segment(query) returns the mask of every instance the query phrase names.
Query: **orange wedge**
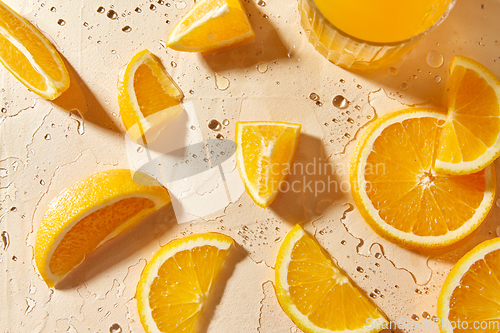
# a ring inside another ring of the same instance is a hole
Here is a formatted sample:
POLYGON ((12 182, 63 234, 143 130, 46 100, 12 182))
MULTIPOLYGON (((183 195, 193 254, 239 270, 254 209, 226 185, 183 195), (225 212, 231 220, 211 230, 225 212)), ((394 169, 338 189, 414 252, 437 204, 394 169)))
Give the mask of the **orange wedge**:
POLYGON ((69 88, 70 80, 67 69, 60 55, 51 43, 30 23, 15 12, 0 0, 0 62, 23 84, 29 89, 40 96, 47 99, 52 100, 56 98, 69 88))
POLYGON ((147 333, 195 333, 196 325, 225 260, 233 244, 232 238, 218 233, 206 233, 204 234, 197 234, 172 241, 163 247, 152 259, 144 269, 137 287, 137 304, 141 323, 147 333))
POLYGON ((205 52, 227 47, 241 42, 255 36, 244 9, 239 0, 198 0, 191 9, 176 25, 167 38, 166 45, 175 50, 193 52, 205 52))
POLYGON ((334 262, 315 240, 302 229, 300 225, 296 225, 287 235, 280 248, 277 259, 275 270, 276 295, 283 310, 304 333, 314 333, 318 332, 327 333, 341 332, 346 333, 374 333, 388 327, 388 322, 385 316, 358 287, 334 262))
POLYGON ((496 183, 494 168, 490 166, 474 174, 452 176, 437 171, 434 167, 435 152, 438 147, 441 129, 447 120, 446 115, 431 109, 407 109, 389 114, 378 119, 367 129, 359 142, 351 162, 351 182, 352 192, 356 205, 367 222, 382 236, 402 246, 413 248, 440 248, 456 242, 468 235, 478 227, 485 218, 492 206, 495 195, 496 183))
POLYGON ((455 56, 452 60, 450 67, 450 77, 448 81, 445 102, 448 109, 448 116, 439 140, 435 169, 441 173, 454 174, 470 174, 483 169, 494 161, 500 154, 500 82, 496 76, 484 66, 474 60, 460 56, 455 56))
POLYGON ((236 125, 236 158, 239 172, 248 193, 256 204, 263 208, 269 206, 275 198, 279 191, 281 185, 288 174, 292 164, 296 152, 301 125, 281 122, 238 122, 236 125))
POLYGON ((127 133, 134 142, 141 143, 145 143, 152 142, 158 135, 169 123, 183 112, 181 102, 184 96, 181 90, 165 70, 158 59, 151 53, 147 50, 143 50, 134 56, 128 64, 125 70, 120 73, 118 86, 119 92, 118 100, 119 102, 121 119, 127 131, 127 133))
POLYGON ((468 332, 475 333, 495 333, 500 332, 500 238, 496 238, 481 243, 461 258, 447 276, 442 288, 438 299, 437 310, 441 332, 446 333, 468 332))
MULTIPOLYGON (((42 277, 50 288, 55 286, 62 278, 83 261, 86 255, 92 252, 108 240, 122 233, 136 224, 146 216, 164 206, 170 202, 168 191, 153 179, 145 174, 141 174, 142 182, 152 184, 152 186, 144 186, 136 184, 132 178, 131 170, 121 169, 115 169, 95 174, 66 189, 57 197, 52 200, 43 217, 36 235, 34 251, 36 265, 42 277)), ((136 173, 134 177, 140 176, 136 173)))

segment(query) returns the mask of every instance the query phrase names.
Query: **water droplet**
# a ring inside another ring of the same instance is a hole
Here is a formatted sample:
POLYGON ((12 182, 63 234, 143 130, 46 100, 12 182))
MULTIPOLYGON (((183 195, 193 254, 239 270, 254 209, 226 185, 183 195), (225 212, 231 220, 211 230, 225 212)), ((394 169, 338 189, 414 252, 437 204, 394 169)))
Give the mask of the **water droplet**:
POLYGON ((195 130, 197 128, 193 125, 191 125, 190 128, 191 130, 195 130))
POLYGON ((362 89, 362 87, 359 83, 357 86, 358 89, 362 89))
POLYGON ((216 73, 215 74, 215 82, 216 86, 219 90, 223 91, 229 88, 230 84, 230 80, 225 77, 216 73))
POLYGON ((170 66, 174 68, 177 67, 177 63, 173 61, 172 60, 170 64, 172 65, 170 66))
POLYGON ((483 9, 485 8, 485 5, 483 4, 481 4, 480 8, 483 9))
POLYGON ((14 255, 13 257, 12 255, 12 260, 15 261, 17 261, 17 257, 14 255))
POLYGON ((135 10, 135 12, 140 13, 142 12, 142 9, 138 7, 136 7, 135 10))
POLYGON ((279 237, 275 239, 275 242, 279 242, 283 239, 280 237, 279 237))
POLYGON ((149 8, 151 9, 149 10, 155 10, 156 8, 157 7, 153 4, 151 4, 149 8))
POLYGON ((72 110, 69 115, 70 115, 71 118, 77 122, 77 130, 78 134, 83 135, 85 131, 84 128, 83 118, 79 111, 77 110, 72 110))
POLYGON ((56 7, 51 7, 50 10, 52 12, 56 12, 56 7))
POLYGON ((431 319, 431 315, 427 312, 425 310, 422 314, 422 317, 426 319, 431 319))
POLYGON ((378 289, 374 289, 374 291, 376 294, 380 294, 382 292, 378 289))
POLYGON ((395 288, 398 289, 399 289, 399 285, 395 285, 395 288))
POLYGON ((410 317, 415 321, 419 321, 419 319, 418 315, 414 314, 410 317))
POLYGON ((11 207, 10 211, 12 212, 16 212, 17 211, 17 207, 11 207))
POLYGON ((138 147, 136 151, 139 153, 141 153, 143 151, 143 147, 138 147))
POLYGON ((359 111, 360 109, 361 111, 361 106, 360 105, 356 105, 355 108, 355 109, 359 111))
POLYGON ((320 99, 319 95, 317 95, 317 94, 313 92, 313 94, 312 92, 309 96, 309 98, 314 101, 319 101, 320 99))
POLYGON ((228 126, 230 122, 228 119, 224 119, 222 122, 222 123, 224 126, 228 126))
POLYGON ((62 19, 59 19, 57 22, 58 25, 63 26, 67 23, 62 19))
POLYGON ((83 25, 86 27, 88 27, 89 23, 88 25, 88 22, 84 22, 83 25))
POLYGON ((164 1, 163 0, 159 0, 156 2, 160 5, 164 5, 164 1))
POLYGON ((412 77, 414 80, 418 78, 418 76, 417 75, 413 75, 412 77))
POLYGON ((347 138, 350 138, 352 136, 348 133, 346 133, 343 135, 347 138))
POLYGON ((434 82, 439 83, 443 80, 442 79, 439 75, 434 77, 434 82))
POLYGON ((382 258, 382 254, 378 252, 375 254, 376 259, 377 258, 378 259, 382 258))
POLYGON ((397 68, 393 67, 391 67, 388 69, 388 73, 393 76, 399 75, 397 74, 399 73, 397 68))
MULTIPOLYGON (((264 18, 266 19, 270 17, 266 14, 264 14, 263 17, 264 18)), ((289 54, 290 54, 290 53, 289 52, 289 54)), ((289 55, 289 57, 290 57, 290 56, 289 55)))
POLYGON ((348 122, 352 124, 354 124, 354 120, 352 118, 348 118, 347 121, 348 122))
POLYGON ((111 333, 121 333, 122 331, 122 329, 119 324, 116 323, 112 325, 109 330, 110 332, 111 333))
POLYGON ((122 31, 127 33, 132 31, 132 28, 131 27, 127 25, 128 26, 123 27, 122 30, 122 31))
POLYGON ((41 184, 39 185, 43 185, 41 186, 45 185, 45 183, 43 179, 41 179, 39 183, 41 184))
POLYGON ((7 109, 5 108, 1 108, 1 113, 6 113, 7 111, 7 109))
POLYGON ((105 12, 105 8, 101 6, 97 9, 98 14, 99 13, 104 13, 105 12))
POLYGON ((375 293, 370 293, 370 297, 374 299, 378 297, 377 296, 375 293))
POLYGON ((118 19, 118 14, 113 10, 109 10, 107 13, 107 17, 111 19, 118 19))
POLYGON ((350 102, 344 97, 342 95, 338 95, 333 98, 332 103, 336 108, 343 109, 347 108, 350 102))
POLYGON ((500 226, 496 228, 496 235, 500 237, 500 226))
POLYGON ((262 0, 259 0, 257 4, 262 7, 266 6, 266 2, 262 0))
POLYGON ((10 238, 8 233, 6 232, 8 231, 4 231, 1 233, 1 237, 4 251, 9 247, 10 243, 10 238))
POLYGON ((219 134, 215 137, 220 140, 224 139, 224 136, 221 134, 219 134))
POLYGON ((500 199, 497 199, 496 203, 497 207, 500 207, 500 199))
POLYGON ((344 79, 340 79, 339 82, 341 83, 345 83, 345 80, 344 79))
POLYGON ((264 63, 261 63, 257 65, 257 69, 260 73, 264 73, 267 72, 268 68, 268 65, 264 63))
POLYGON ((408 84, 406 83, 402 83, 400 86, 401 89, 404 90, 408 89, 408 84))
POLYGON ((321 101, 316 101, 315 105, 316 103, 316 105, 321 107, 323 105, 321 101))
POLYGON ((415 292, 418 294, 422 294, 422 291, 417 288, 416 290, 415 288, 415 292))
POLYGON ((346 245, 347 242, 344 240, 342 240, 341 243, 342 245, 346 245))
POLYGON ((443 56, 439 51, 435 50, 431 50, 427 55, 427 62, 430 67, 434 68, 438 68, 442 66, 444 61, 444 57, 443 56))
POLYGON ((44 137, 45 140, 50 140, 51 138, 50 134, 46 134, 44 137))
POLYGON ((221 124, 216 119, 212 119, 208 124, 208 126, 211 130, 218 131, 221 129, 221 124))
POLYGON ((360 266, 359 265, 356 269, 358 272, 363 273, 364 271, 364 269, 360 266))
POLYGON ((193 158, 197 158, 197 155, 195 154, 192 155, 193 158))

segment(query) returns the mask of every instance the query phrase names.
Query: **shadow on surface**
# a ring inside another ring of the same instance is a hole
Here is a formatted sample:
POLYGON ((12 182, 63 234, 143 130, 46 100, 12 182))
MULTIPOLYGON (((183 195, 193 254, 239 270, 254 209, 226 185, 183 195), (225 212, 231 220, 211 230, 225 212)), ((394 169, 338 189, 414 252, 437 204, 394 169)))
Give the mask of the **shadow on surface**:
POLYGON ((175 214, 172 205, 169 204, 144 219, 135 226, 100 246, 93 252, 87 255, 83 262, 73 270, 57 284, 56 288, 62 290, 76 287, 90 280, 108 270, 113 268, 122 261, 135 254, 142 248, 168 231, 175 224, 175 214))
POLYGON ((69 89, 52 102, 55 104, 73 114, 76 116, 81 116, 85 120, 105 129, 118 133, 122 132, 116 125, 106 112, 87 86, 75 70, 65 58, 64 61, 68 70, 71 82, 69 89))
POLYGON ((197 332, 204 333, 208 332, 209 325, 215 312, 217 306, 221 300, 228 280, 229 280, 233 273, 237 264, 243 260, 247 255, 246 250, 235 242, 234 243, 233 248, 229 253, 223 265, 220 273, 216 280, 212 290, 211 291, 206 304, 205 304, 203 312, 198 322, 197 332))
POLYGON ((314 220, 313 219, 322 215, 325 209, 334 203, 342 201, 346 193, 350 190, 348 180, 345 184, 336 173, 338 172, 335 165, 328 160, 325 160, 325 150, 322 141, 318 138, 305 134, 300 134, 298 146, 294 162, 291 168, 290 174, 281 187, 281 190, 270 207, 279 217, 292 224, 314 220))

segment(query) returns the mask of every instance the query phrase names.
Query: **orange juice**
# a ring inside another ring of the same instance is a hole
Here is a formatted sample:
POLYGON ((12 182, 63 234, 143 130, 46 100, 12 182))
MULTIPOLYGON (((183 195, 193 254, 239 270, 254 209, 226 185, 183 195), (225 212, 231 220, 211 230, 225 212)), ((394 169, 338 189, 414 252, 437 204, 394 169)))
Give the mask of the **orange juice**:
POLYGON ((397 58, 414 46, 418 38, 432 27, 449 12, 455 0, 300 0, 301 22, 311 42, 319 52, 333 62, 343 67, 356 69, 375 68, 397 58))

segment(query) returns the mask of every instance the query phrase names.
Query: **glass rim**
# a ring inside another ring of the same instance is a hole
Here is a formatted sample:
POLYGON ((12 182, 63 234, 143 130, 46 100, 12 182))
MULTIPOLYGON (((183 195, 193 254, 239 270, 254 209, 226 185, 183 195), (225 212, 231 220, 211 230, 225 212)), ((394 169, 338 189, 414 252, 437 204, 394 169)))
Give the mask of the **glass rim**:
POLYGON ((423 36, 430 32, 443 22, 447 17, 454 6, 457 0, 451 0, 443 14, 437 21, 428 28, 420 33, 412 37, 403 40, 392 42, 382 43, 384 42, 374 42, 361 39, 357 37, 351 35, 338 28, 324 16, 324 15, 318 8, 314 0, 302 0, 310 3, 321 17, 325 24, 329 26, 338 32, 345 37, 349 38, 353 40, 358 43, 369 44, 369 45, 381 47, 386 46, 395 46, 415 41, 419 39, 423 36))

